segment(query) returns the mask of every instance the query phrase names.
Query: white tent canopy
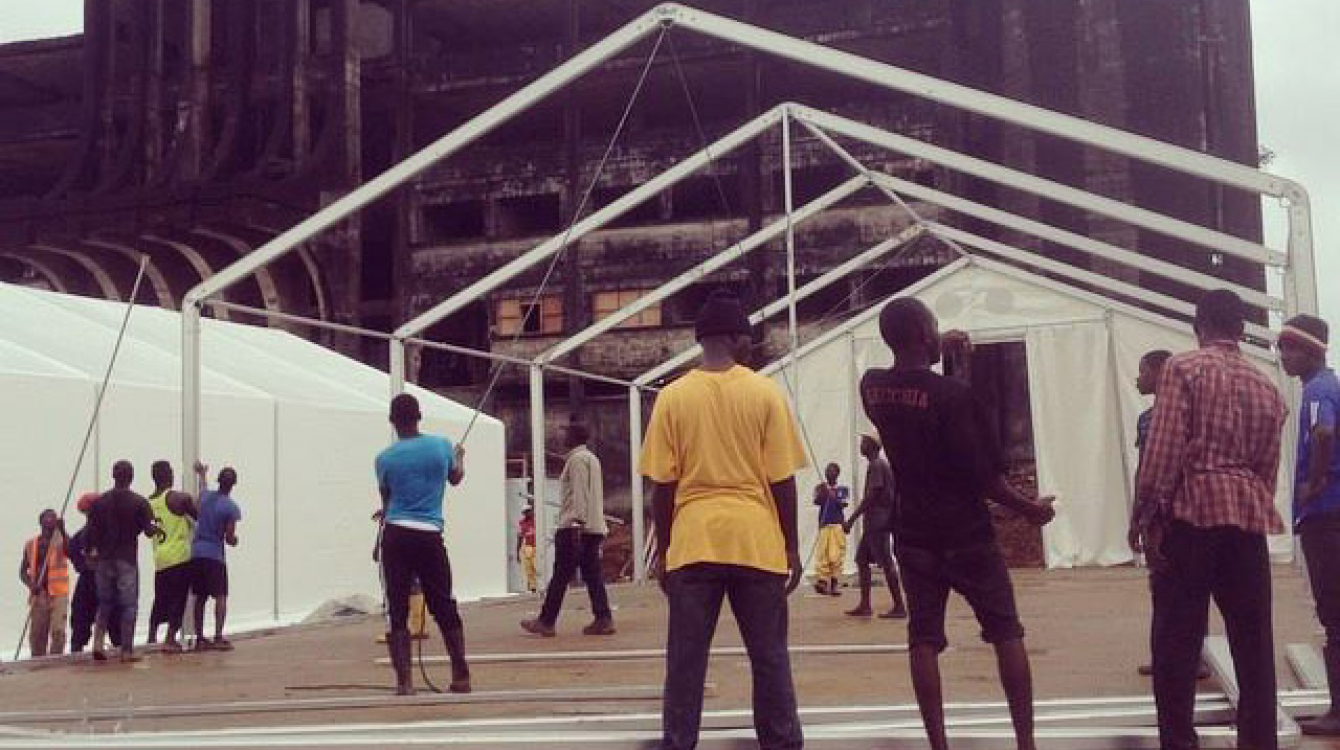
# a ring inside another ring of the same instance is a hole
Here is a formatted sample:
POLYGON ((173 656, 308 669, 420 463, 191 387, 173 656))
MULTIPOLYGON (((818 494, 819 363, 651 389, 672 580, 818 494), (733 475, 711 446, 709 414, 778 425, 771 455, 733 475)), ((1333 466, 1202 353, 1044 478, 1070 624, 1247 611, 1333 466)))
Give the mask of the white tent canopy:
MULTIPOLYGON (((368 517, 380 503, 372 468, 373 456, 392 440, 386 417, 387 375, 283 331, 205 320, 202 453, 214 476, 222 465, 235 466, 240 480, 234 495, 243 509, 239 547, 229 553, 231 579, 230 622, 242 625, 291 620, 334 597, 360 593, 379 597, 378 575, 370 556, 376 533, 368 517)), ((0 284, 0 474, 7 489, 0 507, 0 548, 17 559, 22 543, 36 533, 38 511, 61 506, 125 307, 121 304, 0 284)), ((110 464, 125 457, 136 466, 135 490, 148 495, 152 460, 172 460, 180 488, 194 490, 189 468, 175 459, 181 455, 180 314, 148 306, 135 308, 90 446, 74 488, 74 495, 110 487, 110 464)), ((481 415, 470 438, 466 481, 448 491, 447 538, 458 564, 455 579, 459 596, 474 597, 506 592, 507 536, 504 504, 504 434, 500 421, 481 415)), ((425 431, 459 437, 474 411, 427 391, 414 389, 423 406, 425 431)), ((20 585, 0 585, 0 648, 17 641, 26 609, 20 585)), ((141 546, 141 624, 152 599, 153 566, 147 542, 141 546)), ((71 503, 67 524, 72 534, 83 525, 71 503)))
MULTIPOLYGON (((1190 326, 990 259, 975 256, 958 260, 897 295, 918 297, 936 313, 942 330, 968 331, 975 344, 1022 342, 1026 348, 1032 422, 1040 493, 1057 497, 1057 518, 1042 532, 1047 567, 1121 564, 1133 559, 1125 541, 1137 458, 1134 443, 1136 415, 1148 405, 1133 386, 1141 355, 1156 348, 1184 352, 1196 346, 1190 326)), ((858 497, 865 464, 858 451, 859 434, 872 429, 862 410, 858 389, 860 376, 869 368, 890 366, 893 357, 879 335, 878 304, 765 369, 794 398, 815 467, 835 460, 853 480, 858 497)), ((1284 389, 1289 385, 1270 352, 1247 345, 1246 352, 1284 389)), ((1292 465, 1283 460, 1276 507, 1288 519, 1292 465)), ((812 539, 816 531, 814 513, 801 513, 801 540, 812 539)), ((1274 553, 1288 553, 1290 546, 1287 536, 1271 540, 1274 553)), ((1286 431, 1284 456, 1292 455, 1291 432, 1286 431)))

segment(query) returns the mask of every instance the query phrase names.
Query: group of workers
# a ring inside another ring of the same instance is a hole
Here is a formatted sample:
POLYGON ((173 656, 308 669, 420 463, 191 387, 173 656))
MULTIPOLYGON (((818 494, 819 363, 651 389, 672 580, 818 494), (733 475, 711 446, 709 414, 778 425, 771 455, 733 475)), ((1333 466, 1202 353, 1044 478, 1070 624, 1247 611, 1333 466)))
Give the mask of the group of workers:
MULTIPOLYGON (((723 602, 728 598, 751 661, 755 728, 761 748, 800 748, 803 740, 788 652, 788 596, 801 582, 796 473, 808 464, 795 417, 775 383, 747 367, 752 328, 738 299, 714 294, 695 322, 702 364, 659 392, 640 456, 640 472, 654 483, 653 506, 657 577, 668 601, 662 748, 693 748, 698 740, 710 647, 723 602)), ((1284 530, 1274 500, 1286 408, 1277 387, 1239 350, 1247 313, 1240 297, 1218 289, 1200 300, 1193 324, 1200 348, 1173 356, 1155 355, 1142 364, 1141 390, 1157 395, 1154 407, 1140 419, 1140 460, 1129 540, 1150 566, 1152 670, 1162 748, 1195 748, 1195 685, 1211 598, 1222 611, 1241 691, 1237 723, 1241 748, 1276 748, 1276 699, 1266 535, 1284 530)), ((884 566, 896 607, 907 615, 911 677, 930 747, 948 748, 938 658, 947 646, 945 619, 949 592, 964 596, 994 649, 1018 747, 1035 748, 1031 670, 1010 576, 996 540, 987 501, 994 501, 1039 527, 1055 518, 1052 498, 1029 498, 1008 483, 1002 453, 969 384, 933 370, 947 349, 970 347, 965 336, 942 340, 934 313, 917 299, 899 297, 881 310, 880 331, 895 360, 892 368, 868 370, 859 384, 864 410, 876 433, 862 438, 862 453, 870 463, 863 499, 851 518, 843 518, 839 505, 848 499, 832 466, 815 495, 822 521, 820 591, 834 591, 838 540, 864 517, 861 561, 884 566), (891 529, 899 570, 886 555, 891 529)), ((1308 733, 1340 734, 1340 473, 1340 462, 1333 448, 1340 387, 1326 363, 1328 331, 1318 318, 1302 315, 1287 322, 1277 342, 1284 369, 1305 383, 1300 429, 1295 517, 1327 641, 1325 656, 1333 704, 1324 716, 1303 726, 1308 733)), ((549 636, 573 569, 584 568, 598 625, 609 624, 607 597, 584 563, 597 554, 602 529, 567 505, 589 491, 592 461, 584 451, 585 429, 574 429, 564 485, 565 515, 557 541, 558 571, 539 618, 522 623, 527 631, 549 636)), ((469 681, 441 534, 424 543, 434 561, 416 568, 449 643, 454 688, 469 681), (446 587, 432 587, 424 574, 439 576, 446 587)), ((411 477, 461 478, 463 451, 441 442, 422 466, 378 466, 390 525, 412 505, 411 477)), ((404 442, 423 439, 403 424, 418 411, 410 396, 400 396, 392 404, 392 418, 404 442)), ((442 483, 428 481, 434 514, 416 519, 441 532, 442 483)), ((391 636, 404 628, 403 586, 392 589, 391 636)), ((410 692, 408 657, 392 648, 401 692, 410 692)), ((518 534, 518 556, 534 548, 532 516, 518 534)), ((870 612, 866 571, 855 616, 870 612)))
POLYGON ((155 644, 160 627, 167 626, 161 649, 166 653, 181 653, 184 649, 180 638, 189 600, 194 597, 193 618, 202 634, 195 642, 196 650, 231 650, 231 645, 224 635, 228 589, 225 547, 237 545, 236 526, 242 515, 231 495, 238 476, 232 467, 219 471, 216 490, 207 489, 207 466, 196 464, 201 489, 198 498, 173 489, 174 474, 168 461, 155 461, 151 468, 154 490, 147 499, 132 490, 134 466, 123 459, 112 466, 113 489, 101 494, 89 493, 79 497, 75 507, 88 521, 72 536, 67 535, 64 520, 51 508, 39 514, 39 534, 24 544, 19 577, 29 594, 29 647, 32 657, 64 654, 68 615, 71 653, 80 653, 92 641, 92 659, 106 662, 105 642, 109 637, 122 662, 138 661, 134 646, 139 597, 139 536, 152 539, 155 574, 148 643, 155 644), (214 600, 215 629, 213 640, 203 636, 204 607, 209 598, 214 600), (71 601, 71 566, 78 577, 71 601))
MULTIPOLYGON (((1150 568, 1152 671, 1161 745, 1166 750, 1198 747, 1194 724, 1195 684, 1212 598, 1222 614, 1241 691, 1237 719, 1240 747, 1276 749, 1277 708, 1267 536, 1285 530, 1273 504, 1287 407, 1275 384, 1238 349, 1248 312, 1235 293, 1216 289, 1201 299, 1193 322, 1200 348, 1184 353, 1151 352, 1141 363, 1138 387, 1156 402, 1138 421, 1139 468, 1128 541, 1150 568)), ((655 575, 668 601, 662 748, 687 749, 697 745, 710 647, 724 600, 729 600, 751 663, 755 730, 763 749, 801 748, 803 740, 789 657, 787 597, 802 579, 796 474, 808 464, 796 419, 777 385, 747 366, 751 325, 737 298, 718 294, 708 298, 695 324, 702 364, 659 392, 638 466, 654 486, 655 575)), ((850 518, 842 510, 851 498, 832 465, 814 495, 821 523, 816 590, 835 594, 846 534, 863 519, 858 566, 862 600, 849 615, 870 617, 870 563, 882 567, 894 602, 888 617, 907 617, 911 680, 932 750, 948 748, 939 667, 949 592, 964 596, 995 653, 1019 749, 1034 748, 1032 678, 1010 576, 995 537, 987 500, 995 501, 1037 527, 1054 519, 1053 499, 1027 497, 1007 482, 1001 449, 968 382, 933 370, 945 354, 964 355, 966 336, 942 339, 932 310, 912 297, 886 303, 878 322, 895 364, 863 374, 859 394, 874 432, 860 438, 868 468, 861 501, 850 518)), ((137 596, 136 539, 153 537, 158 570, 152 630, 167 624, 166 647, 177 646, 187 589, 195 592, 197 622, 206 596, 216 597, 216 637, 200 647, 227 648, 223 633, 227 578, 222 546, 236 544, 235 471, 220 472, 217 489, 194 498, 173 490, 170 466, 154 464, 155 491, 149 501, 130 490, 134 469, 123 460, 113 468, 114 490, 78 503, 90 522, 69 542, 54 511, 42 513, 42 533, 25 545, 21 575, 32 594, 32 653, 60 651, 71 560, 82 573, 75 597, 76 651, 91 602, 96 600, 95 657, 101 658, 103 632, 119 638, 123 658, 131 658, 137 596), (90 567, 96 574, 95 594, 84 584, 90 567)), ((422 434, 418 400, 404 393, 391 401, 390 418, 398 439, 375 459, 382 500, 379 552, 388 603, 388 645, 399 694, 412 694, 408 600, 416 581, 446 643, 454 693, 472 689, 444 534, 444 490, 465 477, 465 449, 443 437, 422 434)), ((1299 315, 1286 323, 1277 342, 1284 370, 1303 382, 1294 513, 1326 642, 1324 656, 1333 702, 1326 715, 1303 726, 1307 733, 1340 735, 1340 458, 1333 439, 1340 410, 1340 383, 1326 364, 1328 328, 1319 318, 1299 315)), ((520 623, 526 632, 552 637, 567 587, 579 570, 588 589, 594 618, 583 632, 599 636, 616 632, 599 565, 606 528, 600 462, 588 447, 589 427, 575 423, 568 428, 553 576, 538 617, 520 623)), ((534 516, 528 511, 517 533, 517 558, 534 561, 534 516)))

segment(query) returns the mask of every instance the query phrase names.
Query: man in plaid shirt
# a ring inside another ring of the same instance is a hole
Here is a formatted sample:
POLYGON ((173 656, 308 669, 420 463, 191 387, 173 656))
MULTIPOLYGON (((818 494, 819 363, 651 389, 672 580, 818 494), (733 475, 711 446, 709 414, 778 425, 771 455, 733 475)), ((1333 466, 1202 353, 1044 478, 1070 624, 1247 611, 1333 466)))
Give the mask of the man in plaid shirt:
POLYGON ((1265 750, 1276 749, 1276 690, 1271 612, 1271 584, 1266 536, 1285 531, 1274 504, 1285 404, 1276 386, 1239 351, 1237 342, 1244 332, 1245 310, 1240 298, 1228 290, 1209 291, 1198 305, 1194 326, 1201 348, 1169 359, 1159 382, 1152 427, 1138 473, 1136 507, 1129 536, 1133 550, 1146 553, 1151 567, 1153 680, 1163 750, 1199 747, 1193 721, 1196 673, 1207 625, 1209 600, 1213 597, 1224 619, 1241 693, 1238 711, 1238 747, 1265 750))

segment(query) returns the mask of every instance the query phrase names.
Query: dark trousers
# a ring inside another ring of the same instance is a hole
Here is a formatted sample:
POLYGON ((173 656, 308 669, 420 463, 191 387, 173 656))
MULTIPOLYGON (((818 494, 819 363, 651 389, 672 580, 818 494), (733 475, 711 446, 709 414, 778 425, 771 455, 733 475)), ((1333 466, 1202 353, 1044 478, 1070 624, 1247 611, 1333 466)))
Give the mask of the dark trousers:
POLYGON ((577 528, 564 528, 555 533, 555 559, 553 572, 540 614, 540 620, 551 626, 557 621, 567 589, 579 569, 590 599, 593 615, 597 618, 611 618, 611 612, 602 573, 600 558, 604 535, 587 533, 577 528))
POLYGON ((1213 599, 1223 618, 1240 691, 1237 720, 1239 748, 1255 750, 1277 749, 1277 703, 1271 610, 1271 582, 1266 537, 1228 526, 1203 529, 1173 521, 1161 546, 1165 562, 1150 572, 1153 597, 1152 646, 1153 686, 1157 706, 1161 746, 1165 750, 1199 747, 1194 725, 1195 688, 1203 641, 1207 629, 1209 602, 1213 599))
POLYGON ((156 572, 154 582, 154 600, 151 608, 150 621, 151 632, 161 624, 167 624, 170 632, 180 631, 184 617, 186 604, 192 581, 193 571, 190 560, 156 572))
POLYGON ((761 750, 803 747, 803 740, 788 655, 788 614, 785 587, 787 577, 740 566, 700 563, 669 572, 665 583, 669 607, 665 688, 663 700, 663 747, 667 750, 691 750, 698 742, 705 682, 711 646, 723 600, 728 597, 751 663, 754 725, 761 750))
POLYGON ((428 609, 444 633, 462 629, 463 625, 453 593, 451 569, 441 533, 421 530, 409 529, 389 524, 383 528, 381 556, 391 632, 408 630, 409 599, 416 577, 420 583, 428 609))
POLYGON ((1327 647, 1333 649, 1340 648, 1340 511, 1307 517, 1300 525, 1299 534, 1314 600, 1318 619, 1326 631, 1327 647))
MULTIPOLYGON (((71 653, 81 652, 88 644, 91 639, 92 629, 97 617, 98 605, 98 593, 95 573, 91 570, 78 576, 70 605, 71 653)), ((114 647, 120 647, 120 628, 112 628, 108 634, 114 647)), ((120 615, 114 615, 113 620, 117 619, 120 615)))

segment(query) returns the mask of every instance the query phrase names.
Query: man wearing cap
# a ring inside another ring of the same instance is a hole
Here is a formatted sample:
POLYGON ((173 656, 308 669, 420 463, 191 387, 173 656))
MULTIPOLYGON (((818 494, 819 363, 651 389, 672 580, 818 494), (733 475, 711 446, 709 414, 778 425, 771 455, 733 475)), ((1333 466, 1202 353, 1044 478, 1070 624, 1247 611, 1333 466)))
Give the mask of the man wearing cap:
POLYGON ((862 501, 844 526, 848 534, 859 518, 864 518, 856 559, 860 592, 860 600, 857 606, 844 614, 856 617, 870 617, 873 613, 870 604, 872 581, 870 564, 877 564, 883 572, 892 598, 892 608, 879 616, 885 619, 902 619, 908 616, 902 597, 900 582, 890 547, 895 528, 897 513, 897 499, 894 476, 890 463, 882 456, 882 445, 874 435, 866 434, 861 437, 860 450, 868 462, 862 501))
POLYGON ((1288 320, 1277 339, 1283 369, 1304 384, 1299 420, 1294 497, 1294 532, 1299 535, 1318 616, 1326 632, 1324 661, 1330 687, 1331 705, 1327 713, 1315 720, 1300 722, 1303 733, 1313 735, 1340 736, 1340 454, 1335 449, 1335 432, 1340 410, 1340 384, 1334 371, 1326 366, 1328 327, 1325 321, 1310 315, 1300 315, 1288 320))
POLYGON ((1198 747, 1195 725, 1196 677, 1212 599, 1223 617, 1241 692, 1237 712, 1238 746, 1262 750, 1277 748, 1277 690, 1271 610, 1271 575, 1266 536, 1286 530, 1274 504, 1286 405, 1274 383, 1240 351, 1238 342, 1245 330, 1246 306, 1231 290, 1208 291, 1198 303, 1193 326, 1201 348, 1169 358, 1159 381, 1152 424, 1138 472, 1131 535, 1133 552, 1143 552, 1149 562, 1153 608, 1151 630, 1153 685, 1163 750, 1198 747))
POLYGON ((53 509, 45 509, 39 516, 40 533, 24 545, 19 571, 20 579, 29 593, 30 622, 29 627, 30 649, 32 657, 63 654, 66 638, 66 621, 69 598, 69 576, 66 552, 67 542, 63 522, 53 509))
POLYGON ((728 598, 751 662, 754 724, 761 749, 801 748, 803 743, 787 647, 788 618, 786 597, 798 585, 803 569, 798 550, 795 472, 807 464, 794 416, 775 384, 742 364, 751 346, 750 325, 737 298, 714 294, 705 304, 696 323, 696 336, 702 347, 702 364, 659 392, 640 458, 640 473, 656 483, 653 506, 659 576, 669 606, 662 748, 687 750, 697 745, 710 648, 723 600, 728 598))
POLYGON ((415 576, 419 580, 428 608, 442 632, 452 669, 451 692, 462 693, 471 691, 470 675, 465 656, 463 625, 453 593, 451 567, 443 540, 444 520, 443 507, 446 484, 457 485, 464 479, 464 448, 442 437, 419 432, 421 414, 418 401, 410 394, 399 394, 391 401, 389 418, 397 435, 397 441, 378 455, 374 466, 382 500, 381 562, 386 591, 389 628, 387 643, 397 682, 397 695, 414 694, 411 664, 411 637, 408 628, 410 590, 415 576))

